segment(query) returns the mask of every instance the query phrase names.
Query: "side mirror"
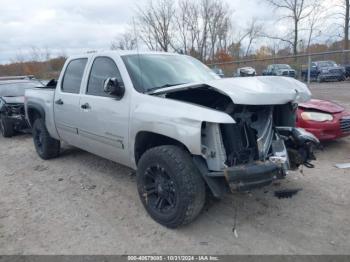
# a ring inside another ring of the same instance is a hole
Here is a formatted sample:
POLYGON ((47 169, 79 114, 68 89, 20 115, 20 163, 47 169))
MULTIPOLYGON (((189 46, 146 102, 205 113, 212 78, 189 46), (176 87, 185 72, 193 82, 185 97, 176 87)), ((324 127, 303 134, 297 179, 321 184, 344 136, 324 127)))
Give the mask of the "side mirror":
POLYGON ((119 100, 124 96, 125 90, 124 84, 120 82, 115 78, 107 78, 104 83, 104 92, 108 94, 109 95, 116 97, 119 100))

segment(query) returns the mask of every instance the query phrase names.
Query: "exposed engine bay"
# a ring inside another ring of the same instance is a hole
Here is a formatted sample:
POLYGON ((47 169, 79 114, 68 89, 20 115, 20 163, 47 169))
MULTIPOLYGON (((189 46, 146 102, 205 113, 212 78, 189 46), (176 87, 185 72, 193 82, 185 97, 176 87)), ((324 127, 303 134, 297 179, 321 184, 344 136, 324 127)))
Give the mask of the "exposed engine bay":
POLYGON ((24 104, 22 103, 7 103, 7 102, 6 98, 0 98, 1 99, 0 104, 0 117, 2 118, 12 125, 14 130, 19 131, 24 129, 28 127, 26 122, 25 119, 24 104))
POLYGON ((266 184, 276 178, 282 178, 286 175, 288 170, 294 170, 302 165, 313 167, 310 161, 315 159, 313 149, 319 142, 313 135, 302 129, 295 128, 295 121, 297 104, 291 102, 280 105, 242 105, 236 104, 227 96, 207 86, 198 88, 176 91, 163 95, 167 98, 184 101, 224 112, 228 114, 235 120, 236 124, 221 124, 202 122, 202 155, 205 159, 210 176, 216 177, 220 176, 220 172, 224 172, 226 179, 236 185, 240 185, 241 189, 250 189, 245 185, 251 181, 243 181, 248 177, 254 175, 262 177, 267 175, 260 184, 256 182, 256 177, 252 178, 252 187, 266 184), (246 173, 246 177, 241 175, 246 173))

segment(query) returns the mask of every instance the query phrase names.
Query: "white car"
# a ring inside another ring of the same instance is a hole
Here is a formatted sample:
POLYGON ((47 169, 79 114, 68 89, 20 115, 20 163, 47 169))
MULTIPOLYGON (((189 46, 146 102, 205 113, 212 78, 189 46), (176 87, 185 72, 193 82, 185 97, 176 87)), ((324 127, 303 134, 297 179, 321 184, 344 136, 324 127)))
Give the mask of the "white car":
POLYGON ((241 67, 243 68, 238 68, 237 71, 237 73, 233 76, 242 77, 256 76, 256 70, 254 68, 250 67, 241 67))

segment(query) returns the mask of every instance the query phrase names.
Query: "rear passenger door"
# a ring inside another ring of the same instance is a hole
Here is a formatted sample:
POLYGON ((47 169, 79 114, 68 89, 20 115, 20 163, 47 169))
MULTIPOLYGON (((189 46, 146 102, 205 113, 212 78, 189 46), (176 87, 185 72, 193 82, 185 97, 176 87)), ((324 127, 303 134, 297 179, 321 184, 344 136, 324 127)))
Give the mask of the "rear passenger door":
POLYGON ((124 83, 115 60, 109 57, 103 56, 98 56, 93 59, 85 92, 82 93, 80 102, 81 112, 81 120, 78 128, 83 148, 88 151, 114 161, 124 164, 128 164, 128 136, 129 98, 129 94, 126 89, 124 97, 119 100, 112 96, 104 92, 104 83, 107 78, 116 78, 120 84, 124 83))
POLYGON ((80 144, 78 133, 78 128, 77 126, 81 111, 80 108, 80 90, 82 85, 82 81, 88 59, 86 58, 72 59, 67 65, 63 76, 61 81, 56 89, 54 105, 55 124, 59 135, 60 139, 72 145, 79 146, 80 144))

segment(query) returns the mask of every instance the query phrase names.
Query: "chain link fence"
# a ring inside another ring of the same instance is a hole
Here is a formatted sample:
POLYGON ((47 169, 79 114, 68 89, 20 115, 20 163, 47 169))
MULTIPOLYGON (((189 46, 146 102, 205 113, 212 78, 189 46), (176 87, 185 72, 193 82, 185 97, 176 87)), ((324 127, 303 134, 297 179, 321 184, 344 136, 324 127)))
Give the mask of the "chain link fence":
POLYGON ((332 51, 316 53, 302 54, 294 56, 295 55, 265 58, 261 59, 245 59, 237 61, 233 61, 217 63, 207 64, 212 68, 221 69, 224 73, 225 77, 230 77, 237 76, 237 69, 244 67, 253 67, 256 71, 256 75, 263 75, 268 66, 274 64, 287 64, 291 66, 296 72, 296 78, 304 81, 309 83, 315 79, 312 68, 313 62, 320 61, 333 61, 340 65, 344 66, 345 70, 348 70, 347 76, 350 77, 350 50, 341 50, 337 51, 332 51))

